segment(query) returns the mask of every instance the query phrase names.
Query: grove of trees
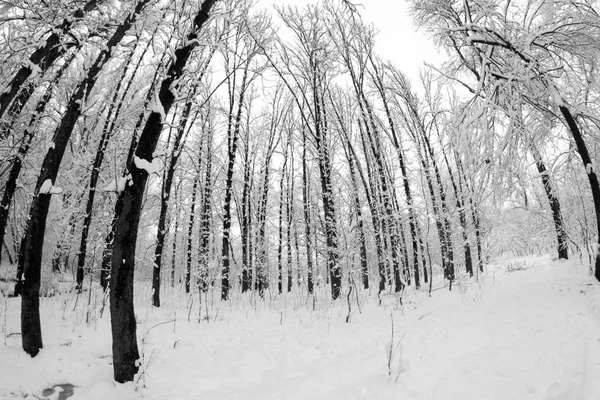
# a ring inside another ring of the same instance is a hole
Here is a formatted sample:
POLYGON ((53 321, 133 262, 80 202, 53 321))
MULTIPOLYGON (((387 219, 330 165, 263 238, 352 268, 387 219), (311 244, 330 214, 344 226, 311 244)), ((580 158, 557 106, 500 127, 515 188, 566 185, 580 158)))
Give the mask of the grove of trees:
POLYGON ((478 279, 491 255, 552 251, 557 258, 580 257, 600 281, 600 188, 595 168, 600 126, 598 63, 600 52, 600 16, 592 0, 408 0, 415 25, 427 33, 447 56, 444 64, 423 68, 419 78, 411 80, 396 66, 376 53, 377 31, 361 19, 360 5, 340 0, 326 0, 303 7, 278 6, 260 7, 250 0, 115 1, 111 0, 0 0, 0 191, 0 261, 16 279, 15 295, 20 295, 23 349, 34 358, 43 346, 39 299, 51 274, 73 275, 73 290, 80 293, 99 283, 109 297, 115 381, 132 381, 139 368, 133 284, 152 287, 151 305, 159 307, 165 285, 197 296, 217 290, 222 301, 231 301, 232 293, 261 298, 297 293, 310 298, 324 292, 333 302, 352 289, 374 293, 451 287, 456 280, 478 279))

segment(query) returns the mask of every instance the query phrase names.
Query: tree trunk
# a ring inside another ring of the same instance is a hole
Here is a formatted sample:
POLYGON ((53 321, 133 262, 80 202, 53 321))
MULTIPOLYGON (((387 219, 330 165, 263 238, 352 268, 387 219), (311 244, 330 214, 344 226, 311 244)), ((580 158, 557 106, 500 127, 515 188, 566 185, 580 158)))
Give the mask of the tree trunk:
POLYGON ((188 227, 187 246, 186 254, 187 256, 186 260, 186 264, 185 287, 186 293, 190 293, 191 288, 192 266, 192 251, 193 235, 193 231, 195 216, 195 212, 196 200, 199 182, 199 177, 197 174, 194 180, 192 190, 191 204, 188 227))
POLYGON ((232 122, 231 108, 230 111, 228 129, 228 159, 223 214, 222 255, 222 265, 221 300, 228 300, 229 296, 230 282, 230 243, 229 239, 231 224, 231 202, 233 186, 233 172, 237 150, 237 145, 243 108, 243 103, 247 86, 248 76, 248 72, 250 64, 250 57, 245 64, 238 102, 238 106, 234 121, 232 122))
POLYGON ((278 277, 278 293, 281 294, 283 293, 283 215, 284 205, 283 207, 284 199, 284 182, 286 173, 288 152, 287 149, 287 145, 284 145, 284 159, 281 171, 280 183, 279 187, 280 191, 279 201, 278 234, 278 249, 277 253, 278 277))
POLYGON ((306 130, 303 125, 302 131, 303 145, 302 167, 303 171, 303 207, 305 227, 305 240, 307 263, 307 289, 309 294, 312 294, 314 289, 313 266, 312 245, 311 247, 312 239, 312 233, 311 231, 312 227, 310 201, 310 181, 307 162, 307 151, 306 130))
POLYGON ((206 169, 203 189, 202 194, 200 222, 199 266, 199 289, 206 292, 208 288, 209 255, 210 247, 210 225, 212 209, 211 205, 212 197, 212 135, 212 126, 209 126, 206 138, 207 142, 206 149, 207 153, 206 162, 206 169))
POLYGON ((250 148, 249 134, 250 130, 248 126, 245 139, 246 145, 244 156, 244 175, 242 199, 241 234, 242 240, 242 293, 244 293, 251 289, 252 281, 251 246, 250 234, 251 214, 250 200, 251 184, 251 169, 249 157, 250 148))
POLYGON ((174 214, 175 224, 175 228, 172 234, 171 271, 171 288, 174 288, 175 284, 175 277, 177 249, 177 237, 179 226, 179 202, 180 200, 178 194, 178 188, 177 186, 175 196, 175 210, 174 214))
POLYGON ((529 146, 535 161, 537 169, 540 175, 542 182, 551 210, 555 229, 557 237, 557 243, 558 259, 568 259, 568 248, 566 231, 565 230, 562 216, 560 203, 558 199, 555 195, 555 189, 548 171, 539 151, 532 141, 529 146))
MULTIPOLYGON (((132 176, 132 185, 126 185, 120 194, 115 213, 117 220, 115 226, 115 236, 112 255, 112 266, 110 292, 110 303, 113 349, 113 365, 115 381, 121 382, 132 381, 138 370, 138 353, 133 297, 133 285, 136 243, 143 196, 148 175, 147 171, 139 168, 135 165, 136 158, 130 157, 127 162, 127 167, 132 176)), ((176 49, 172 64, 169 67, 166 78, 162 81, 158 97, 163 110, 152 109, 141 135, 135 154, 138 159, 151 160, 164 123, 163 119, 168 113, 175 99, 172 89, 173 84, 179 80, 193 50, 198 44, 198 33, 209 17, 209 13, 216 0, 205 0, 193 22, 194 26, 193 31, 187 36, 183 46, 176 49)))
POLYGON ((293 183, 294 163, 293 164, 294 158, 293 153, 291 153, 292 146, 291 141, 291 134, 289 141, 291 161, 289 170, 287 174, 287 191, 286 200, 287 230, 286 234, 287 242, 287 264, 288 268, 287 273, 287 292, 291 292, 293 281, 293 273, 292 269, 293 265, 292 254, 292 224, 293 218, 292 205, 294 200, 293 191, 293 183))
MULTIPOLYGON (((332 299, 335 300, 341 296, 341 272, 339 264, 338 243, 335 209, 335 205, 331 180, 331 163, 329 151, 328 134, 328 128, 324 100, 317 76, 316 66, 313 67, 313 96, 315 112, 315 141, 318 157, 324 217, 327 251, 326 265, 331 287, 332 299)), ((317 62, 313 59, 313 63, 317 62)))
POLYGON ((570 111, 565 105, 560 105, 559 108, 569 128, 577 146, 577 148, 587 173, 592 193, 597 225, 598 236, 594 274, 596 279, 600 281, 600 187, 597 176, 593 167, 592 161, 589 155, 585 142, 577 124, 570 111))

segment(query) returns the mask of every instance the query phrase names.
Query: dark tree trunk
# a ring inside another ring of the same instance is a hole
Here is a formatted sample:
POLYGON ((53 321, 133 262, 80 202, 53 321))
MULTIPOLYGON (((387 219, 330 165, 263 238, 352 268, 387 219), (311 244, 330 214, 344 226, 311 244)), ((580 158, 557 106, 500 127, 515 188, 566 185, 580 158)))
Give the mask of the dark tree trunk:
MULTIPOLYGON (((267 285, 267 280, 265 271, 268 265, 266 241, 266 222, 268 199, 270 168, 270 162, 275 146, 275 140, 277 125, 277 120, 275 115, 272 115, 271 124, 269 132, 269 137, 263 169, 262 186, 257 209, 257 225, 258 223, 256 249, 257 253, 256 262, 256 270, 255 287, 262 299, 267 285)), ((273 109, 275 114, 275 106, 273 109)))
POLYGON ((305 239, 307 262, 307 289, 309 294, 312 294, 314 289, 313 269, 312 242, 312 233, 311 231, 312 227, 310 201, 310 181, 307 162, 307 150, 306 131, 303 126, 302 132, 303 144, 303 155, 302 159, 303 177, 303 208, 305 224, 305 239))
POLYGON ((191 287, 192 265, 192 255, 193 233, 194 222, 195 218, 195 214, 196 200, 199 182, 199 176, 197 175, 194 179, 192 190, 191 206, 190 211, 188 227, 187 245, 186 256, 186 266, 185 283, 185 287, 186 293, 190 293, 191 287))
POLYGON ((600 187, 597 176, 593 168, 593 164, 588 152, 584 139, 578 126, 569 109, 564 105, 560 105, 559 108, 570 130, 587 173, 592 193, 597 224, 598 236, 594 274, 596 279, 600 281, 600 187))
POLYGON ((481 234, 479 215, 473 200, 473 193, 471 193, 466 177, 464 169, 458 153, 455 150, 454 155, 459 173, 459 185, 463 193, 466 198, 463 202, 464 205, 468 199, 470 212, 475 230, 476 245, 478 261, 478 268, 480 272, 483 272, 482 240, 481 234), (463 182, 467 191, 462 189, 463 182))
MULTIPOLYGON (((136 243, 143 196, 148 175, 147 171, 137 168, 134 157, 130 157, 127 162, 127 168, 132 176, 132 185, 125 185, 124 190, 120 193, 115 212, 117 219, 115 226, 115 236, 112 255, 112 263, 110 295, 111 325, 112 329, 114 378, 118 382, 132 381, 138 370, 138 361, 139 357, 133 299, 133 285, 136 243)), ((193 50, 198 44, 198 33, 209 17, 209 13, 216 0, 205 0, 193 22, 193 31, 187 36, 183 46, 176 49, 174 59, 168 70, 167 75, 161 84, 158 96, 164 114, 153 108, 140 136, 135 156, 141 159, 150 160, 155 149, 163 126, 163 115, 167 115, 175 99, 172 85, 179 80, 193 50)))
POLYGON ((280 192, 279 201, 278 234, 278 249, 277 254, 278 276, 278 293, 281 294, 283 293, 283 232, 284 190, 284 184, 286 172, 287 164, 288 151, 287 150, 287 145, 284 145, 284 158, 283 165, 281 169, 280 185, 279 186, 280 192))
POLYGON ((555 189, 548 171, 539 151, 532 141, 529 146, 535 161, 537 169, 540 175, 542 182, 551 210, 555 229, 557 237, 557 243, 558 259, 568 259, 568 248, 566 231, 565 230, 562 216, 560 203, 555 194, 555 189))
POLYGON ((174 217, 175 221, 175 228, 172 234, 171 270, 171 287, 174 288, 175 282, 176 259, 177 257, 177 236, 179 228, 179 203, 178 192, 176 188, 175 199, 176 197, 174 217))
POLYGON ((338 242, 335 210, 335 205, 331 180, 331 163, 329 151, 328 134, 328 127, 324 101, 320 79, 325 79, 322 77, 318 77, 316 60, 310 60, 313 67, 313 94, 315 118, 315 142, 318 155, 325 229, 327 252, 326 265, 331 287, 332 299, 335 300, 341 296, 341 270, 339 265, 338 242))
POLYGON ((223 210, 222 260, 221 300, 229 300, 230 280, 230 246, 231 212, 231 204, 233 185, 233 175, 238 141, 245 94, 247 87, 250 57, 245 64, 238 102, 238 106, 234 121, 231 107, 230 110, 228 129, 228 158, 224 205, 223 210))
POLYGON ((242 238, 242 293, 244 293, 251 289, 252 282, 251 243, 250 231, 251 217, 250 197, 251 187, 251 167, 249 158, 250 148, 249 135, 250 129, 246 129, 246 138, 245 136, 246 148, 244 154, 244 178, 242 198, 241 234, 242 238))
POLYGON ((294 179, 293 175, 294 167, 293 163, 294 159, 293 153, 291 153, 291 134, 289 143, 291 160, 290 168, 287 174, 287 191, 286 200, 287 230, 286 234, 287 242, 287 292, 291 292, 293 281, 293 273, 292 269, 293 265, 292 254, 292 223, 293 217, 292 208, 293 200, 293 187, 291 183, 294 179))
POLYGON ((206 149, 207 153, 205 178, 202 193, 200 224, 199 264, 199 289, 205 292, 208 288, 208 274, 209 262, 210 240, 210 225, 212 209, 212 160, 212 126, 209 126, 206 138, 207 142, 206 149))

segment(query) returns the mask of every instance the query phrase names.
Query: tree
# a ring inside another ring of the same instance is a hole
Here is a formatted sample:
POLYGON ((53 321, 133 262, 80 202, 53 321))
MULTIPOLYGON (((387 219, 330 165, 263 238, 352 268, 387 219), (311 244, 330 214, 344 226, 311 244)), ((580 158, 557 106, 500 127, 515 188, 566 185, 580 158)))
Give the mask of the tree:
POLYGON ((161 83, 152 108, 138 141, 135 153, 128 158, 126 165, 131 175, 131 180, 120 193, 115 208, 115 230, 111 264, 110 303, 113 350, 113 359, 114 377, 117 382, 132 381, 138 369, 137 361, 139 357, 133 301, 133 285, 136 242, 143 195, 148 177, 148 172, 144 167, 154 152, 163 126, 164 120, 175 100, 172 88, 181 76, 193 51, 198 45, 199 32, 208 20, 212 8, 217 0, 204 0, 196 15, 190 32, 181 46, 175 49, 174 56, 165 77, 161 83))

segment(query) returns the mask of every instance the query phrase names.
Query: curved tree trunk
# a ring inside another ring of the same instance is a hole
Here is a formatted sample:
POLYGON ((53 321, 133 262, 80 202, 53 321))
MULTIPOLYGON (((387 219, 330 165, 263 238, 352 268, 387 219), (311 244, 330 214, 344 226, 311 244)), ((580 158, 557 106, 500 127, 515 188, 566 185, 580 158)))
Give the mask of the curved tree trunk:
POLYGON ((136 167, 135 158, 151 160, 164 124, 163 116, 168 114, 175 99, 171 86, 179 80, 194 48, 198 45, 198 33, 209 17, 209 13, 216 0, 205 0, 193 22, 193 31, 188 34, 183 46, 176 49, 172 64, 170 65, 166 76, 161 83, 158 95, 162 110, 152 109, 139 139, 135 157, 128 157, 127 167, 132 177, 132 184, 126 186, 119 196, 115 209, 116 223, 111 265, 110 302, 114 377, 117 382, 131 381, 137 372, 139 357, 133 299, 133 284, 137 235, 143 196, 148 175, 147 171, 136 167))
POLYGON ((597 248, 594 272, 595 278, 600 281, 600 185, 584 140, 580 130, 569 109, 564 105, 559 105, 559 109, 564 118, 575 141, 579 153, 587 173, 590 186, 592 193, 597 224, 598 236, 597 248))
POLYGON ((559 259, 568 259, 568 252, 567 235, 565 230, 562 216, 560 203, 558 199, 555 195, 555 189, 548 171, 539 151, 531 141, 529 146, 535 161, 537 169, 540 175, 546 196, 548 200, 552 214, 555 229, 557 238, 557 250, 559 259))

